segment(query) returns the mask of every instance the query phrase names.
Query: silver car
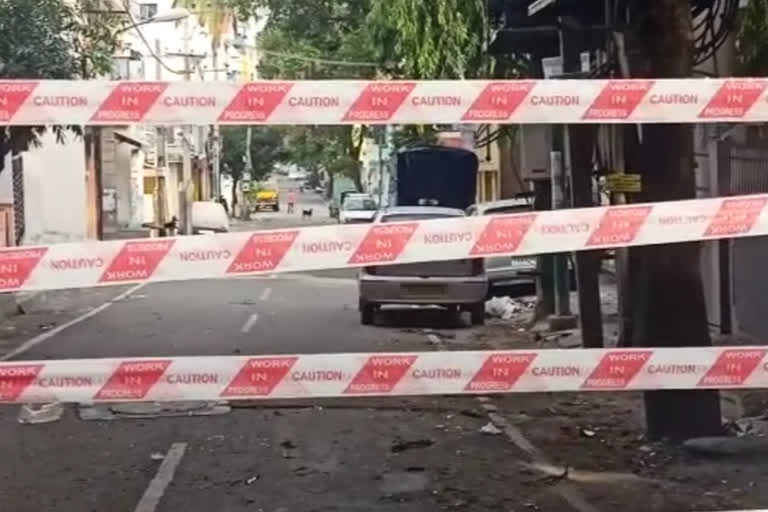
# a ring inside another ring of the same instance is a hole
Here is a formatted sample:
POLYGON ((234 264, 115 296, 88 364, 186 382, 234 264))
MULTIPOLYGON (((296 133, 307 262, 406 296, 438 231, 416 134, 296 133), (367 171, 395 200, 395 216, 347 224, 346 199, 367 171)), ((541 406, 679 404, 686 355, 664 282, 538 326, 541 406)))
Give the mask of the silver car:
MULTIPOLYGON (((521 257, 501 256, 493 256, 485 259, 486 272, 491 286, 503 286, 526 285, 535 286, 537 267, 536 257, 530 256, 521 257)), ((477 204, 470 207, 467 211, 468 216, 481 215, 499 215, 529 212, 533 210, 532 199, 521 198, 519 199, 509 199, 477 204)))
MULTIPOLYGON (((473 325, 484 324, 485 314, 484 307, 488 289, 488 282, 482 259, 463 259, 459 260, 401 264, 367 267, 363 268, 359 275, 359 308, 361 323, 365 325, 373 324, 376 312, 383 305, 392 304, 415 305, 434 305, 446 307, 456 312, 469 311, 473 325)), ((394 207, 377 212, 374 223, 386 223, 458 217, 466 216, 462 210, 438 207, 394 207)))

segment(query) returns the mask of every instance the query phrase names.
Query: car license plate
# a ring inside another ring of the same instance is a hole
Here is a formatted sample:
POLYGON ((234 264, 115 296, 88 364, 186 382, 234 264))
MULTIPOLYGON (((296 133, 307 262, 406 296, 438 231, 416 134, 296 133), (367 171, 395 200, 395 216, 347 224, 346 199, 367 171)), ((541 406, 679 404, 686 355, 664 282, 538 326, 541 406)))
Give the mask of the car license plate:
POLYGON ((441 296, 445 294, 445 286, 437 285, 430 285, 414 284, 412 285, 403 285, 403 290, 407 295, 417 297, 428 297, 441 296))

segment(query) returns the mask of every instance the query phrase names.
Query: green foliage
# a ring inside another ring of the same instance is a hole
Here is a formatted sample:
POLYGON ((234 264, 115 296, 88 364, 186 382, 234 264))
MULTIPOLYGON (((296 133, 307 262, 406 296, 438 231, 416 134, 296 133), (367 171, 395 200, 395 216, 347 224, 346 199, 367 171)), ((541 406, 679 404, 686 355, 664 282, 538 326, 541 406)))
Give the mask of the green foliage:
POLYGON ((742 14, 737 39, 738 50, 737 55, 739 63, 739 74, 749 76, 765 76, 768 72, 768 0, 751 0, 742 14))
POLYGON ((244 126, 221 126, 220 131, 222 142, 221 163, 223 172, 230 175, 234 181, 240 181, 248 176, 255 181, 259 181, 269 176, 277 163, 285 159, 286 154, 282 143, 283 135, 279 128, 268 126, 256 126, 250 128, 251 135, 250 153, 253 167, 249 172, 246 166, 247 135, 249 128, 244 126))
POLYGON ((376 76, 378 67, 373 61, 375 50, 371 32, 364 22, 370 1, 364 0, 349 2, 334 0, 323 2, 309 2, 298 0, 275 2, 268 0, 261 1, 272 10, 265 32, 260 36, 258 44, 264 54, 260 70, 262 77, 292 79, 371 78, 376 76))
POLYGON ((366 20, 376 44, 378 61, 398 62, 398 74, 413 79, 461 79, 487 76, 490 64, 486 54, 488 23, 485 0, 376 0, 366 20))
MULTIPOLYGON (((372 0, 329 0, 309 2, 305 0, 257 0, 257 6, 271 10, 269 22, 257 43, 263 54, 259 70, 262 78, 279 79, 367 79, 377 77, 380 73, 378 66, 369 64, 374 61, 375 51, 371 32, 365 22, 372 0)), ((348 126, 311 126, 284 128, 286 160, 314 174, 324 171, 330 174, 347 176, 360 185, 360 149, 367 129, 348 126)))
MULTIPOLYGON (((115 16, 105 12, 99 0, 84 0, 71 5, 61 0, 0 0, 0 79, 88 79, 107 73, 111 68, 111 56, 116 45, 115 26, 118 20, 115 16)), ((20 152, 37 143, 46 126, 31 127, 16 127, 0 129, 0 170, 6 154, 10 151, 20 152)), ((66 128, 80 134, 80 127, 51 127, 61 142, 66 128)))
MULTIPOLYGON (((485 0, 231 0, 250 5, 251 13, 266 8, 270 11, 269 23, 257 42, 264 55, 260 64, 260 77, 272 79, 342 79, 403 78, 418 79, 498 77, 518 76, 518 61, 496 60, 487 57, 486 49, 489 30, 485 0)), ((287 160, 311 172, 326 171, 331 175, 345 175, 360 184, 359 155, 363 137, 368 133, 367 127, 320 126, 286 128, 287 160)), ((428 143, 434 140, 434 127, 409 126, 400 131, 396 139, 398 145, 428 143)))
POLYGON ((352 179, 359 187, 360 183, 360 166, 359 157, 364 137, 367 133, 366 128, 360 127, 356 130, 352 126, 308 126, 287 128, 284 141, 285 153, 284 160, 298 166, 311 174, 315 174, 324 171, 331 175, 342 175, 352 179))
POLYGON ((92 78, 110 70, 112 53, 115 46, 114 26, 117 21, 116 17, 107 13, 88 14, 97 10, 98 1, 77 2, 73 8, 62 0, 0 0, 0 77, 6 79, 23 78, 78 79, 92 78))

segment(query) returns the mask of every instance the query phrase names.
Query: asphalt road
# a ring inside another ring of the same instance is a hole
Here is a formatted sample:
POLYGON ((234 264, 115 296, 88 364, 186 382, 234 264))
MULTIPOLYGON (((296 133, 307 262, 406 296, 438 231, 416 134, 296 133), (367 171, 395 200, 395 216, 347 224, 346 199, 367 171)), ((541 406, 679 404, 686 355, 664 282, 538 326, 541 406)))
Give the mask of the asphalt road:
MULTIPOLYGON (((229 410, 201 409, 189 417, 167 417, 167 411, 142 418, 99 419, 115 410, 68 406, 60 421, 39 425, 19 425, 17 406, 0 407, 0 509, 17 512, 62 511, 190 512, 231 511, 337 511, 518 510, 526 504, 559 511, 565 504, 538 475, 523 474, 515 463, 522 453, 503 436, 485 436, 478 430, 489 421, 478 401, 470 398, 392 398, 292 403, 241 403, 229 410), (79 414, 90 410, 98 419, 87 422, 79 414)), ((472 332, 441 312, 400 311, 384 314, 378 327, 362 327, 359 322, 354 271, 242 279, 154 284, 138 288, 74 291, 43 297, 0 334, 0 345, 6 354, 15 349, 17 360, 115 357, 433 350, 435 342, 421 329, 450 326, 462 334, 472 332)), ((283 214, 261 214, 238 229, 302 224, 300 217, 283 214)), ((300 202, 323 210, 322 198, 305 193, 300 202)), ((319 215, 312 222, 328 222, 319 215)))
MULTIPOLYGON (((641 397, 631 394, 541 394, 484 397, 370 398, 226 403, 110 406, 67 405, 60 420, 32 426, 18 423, 20 406, 0 406, 0 512, 104 512, 283 512, 552 511, 601 512, 620 508, 627 512, 756 509, 768 502, 760 482, 766 472, 765 464, 740 461, 718 465, 679 454, 674 447, 646 444, 642 436, 641 397), (486 436, 490 421, 500 429, 486 436)), ((39 294, 24 305, 25 313, 0 324, 0 359, 19 360, 151 356, 364 352, 557 347, 561 334, 536 340, 515 322, 494 322, 483 328, 471 328, 444 312, 407 309, 383 312, 376 327, 359 325, 354 270, 335 270, 305 274, 61 291, 39 294)), ((313 207, 313 216, 260 213, 234 229, 253 230, 330 222, 323 200, 316 194, 302 194, 298 207, 313 207)))

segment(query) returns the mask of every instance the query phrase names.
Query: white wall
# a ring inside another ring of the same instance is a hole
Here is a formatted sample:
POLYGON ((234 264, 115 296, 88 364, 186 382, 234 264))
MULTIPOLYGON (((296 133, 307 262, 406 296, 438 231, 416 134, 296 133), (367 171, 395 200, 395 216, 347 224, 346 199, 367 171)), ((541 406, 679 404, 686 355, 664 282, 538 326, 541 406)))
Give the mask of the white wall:
MULTIPOLYGON (((69 136, 66 144, 57 144, 54 134, 46 133, 41 139, 43 146, 39 148, 34 148, 24 154, 25 230, 22 244, 36 244, 59 243, 86 239, 87 233, 86 170, 84 142, 73 135, 69 136)), ((1 174, 10 173, 9 167, 1 174)))
POLYGON ((12 175, 12 161, 10 153, 7 153, 5 160, 5 166, 0 174, 0 203, 13 203, 12 175))

